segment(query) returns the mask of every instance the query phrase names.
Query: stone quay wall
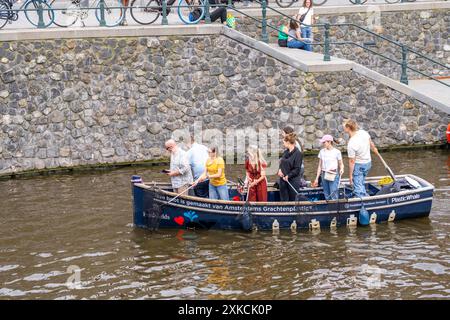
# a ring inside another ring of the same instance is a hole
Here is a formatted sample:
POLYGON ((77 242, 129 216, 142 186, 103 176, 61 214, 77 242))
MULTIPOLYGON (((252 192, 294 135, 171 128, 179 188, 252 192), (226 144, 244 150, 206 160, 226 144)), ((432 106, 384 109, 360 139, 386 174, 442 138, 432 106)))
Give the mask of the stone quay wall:
POLYGON ((165 155, 163 144, 177 128, 190 128, 195 121, 201 121, 203 128, 253 128, 258 129, 282 127, 287 124, 294 125, 307 149, 318 148, 318 138, 327 133, 342 136, 339 126, 344 117, 356 118, 371 134, 376 144, 380 146, 440 143, 444 141, 448 116, 420 102, 381 84, 372 81, 352 71, 327 73, 305 73, 220 34, 214 35, 71 39, 2 42, 0 48, 0 175, 25 170, 159 159, 165 155))
MULTIPOLYGON (((439 6, 423 3, 416 4, 402 4, 402 10, 390 10, 397 7, 396 5, 377 5, 361 6, 347 10, 320 7, 315 8, 316 23, 354 23, 388 38, 402 43, 431 58, 450 66, 450 4, 438 2, 439 6)), ((343 45, 331 44, 331 55, 354 61, 382 74, 400 80, 401 66, 386 59, 373 54, 362 48, 347 44, 343 45)), ((369 49, 401 62, 402 55, 401 48, 387 41, 381 40, 353 26, 330 27, 330 41, 335 42, 353 41, 359 44, 370 43, 369 49)), ((450 76, 450 73, 440 66, 428 61, 413 53, 409 53, 407 57, 409 66, 427 74, 442 76, 450 76)), ((237 30, 252 37, 261 39, 261 24, 249 18, 244 16, 238 16, 237 30)), ((287 19, 268 10, 268 24, 277 27, 282 23, 286 23, 287 19)), ((313 28, 314 41, 319 43, 323 42, 324 28, 313 28)), ((268 32, 270 33, 269 42, 277 43, 277 31, 268 27, 268 32)), ((409 69, 408 74, 410 79, 424 78, 425 77, 409 69)), ((288 16, 293 16, 298 9, 284 9, 280 10, 288 16)), ((322 53, 323 49, 321 45, 315 45, 312 50, 322 53)), ((262 18, 259 11, 253 11, 251 15, 258 19, 262 18)))

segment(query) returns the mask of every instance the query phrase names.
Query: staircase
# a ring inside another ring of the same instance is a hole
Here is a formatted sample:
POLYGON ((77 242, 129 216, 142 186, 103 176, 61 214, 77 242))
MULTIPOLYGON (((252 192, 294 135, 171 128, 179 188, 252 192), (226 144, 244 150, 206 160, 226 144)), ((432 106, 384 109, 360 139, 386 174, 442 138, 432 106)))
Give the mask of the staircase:
MULTIPOLYGON (((398 81, 379 73, 353 61, 332 57, 330 61, 323 61, 323 54, 315 53, 297 49, 286 48, 280 47, 275 44, 268 44, 254 39, 235 30, 223 26, 222 32, 225 36, 258 50, 276 59, 305 72, 330 72, 353 71, 364 76, 409 96, 450 115, 450 88, 433 80, 410 80, 409 85, 404 84, 398 81)), ((450 84, 449 80, 444 81, 450 84)))

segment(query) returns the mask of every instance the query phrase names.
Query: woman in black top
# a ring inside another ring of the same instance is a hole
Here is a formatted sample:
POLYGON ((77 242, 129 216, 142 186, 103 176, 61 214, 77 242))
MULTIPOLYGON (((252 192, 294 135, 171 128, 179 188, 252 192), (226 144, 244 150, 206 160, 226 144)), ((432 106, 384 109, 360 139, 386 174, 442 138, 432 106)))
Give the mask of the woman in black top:
POLYGON ((280 177, 279 188, 280 186, 280 201, 296 201, 296 190, 298 191, 301 185, 301 169, 303 158, 302 154, 295 144, 297 138, 295 133, 291 133, 286 135, 283 139, 284 146, 286 149, 283 154, 280 160, 280 164, 278 172, 278 176, 280 177), (289 182, 292 186, 292 187, 287 183, 289 182))

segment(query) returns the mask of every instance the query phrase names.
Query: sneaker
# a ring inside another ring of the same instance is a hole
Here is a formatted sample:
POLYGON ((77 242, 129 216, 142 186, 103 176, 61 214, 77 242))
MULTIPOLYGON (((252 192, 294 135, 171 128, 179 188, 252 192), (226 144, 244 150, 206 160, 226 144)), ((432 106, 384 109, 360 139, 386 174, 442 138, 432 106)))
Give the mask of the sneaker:
POLYGON ((120 24, 122 26, 127 26, 128 24, 126 20, 127 19, 123 19, 120 24))

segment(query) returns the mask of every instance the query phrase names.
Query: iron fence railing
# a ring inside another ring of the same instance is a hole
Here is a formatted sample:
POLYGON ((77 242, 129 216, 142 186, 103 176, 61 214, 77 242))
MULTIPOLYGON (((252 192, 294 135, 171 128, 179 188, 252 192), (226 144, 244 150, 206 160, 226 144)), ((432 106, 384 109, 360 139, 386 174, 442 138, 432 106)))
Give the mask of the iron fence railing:
MULTIPOLYGON (((312 42, 310 44, 323 45, 323 49, 324 61, 330 61, 330 45, 352 45, 363 49, 375 55, 383 58, 401 66, 401 71, 400 82, 408 85, 408 79, 407 70, 410 70, 446 86, 450 88, 450 85, 438 79, 432 75, 427 74, 408 65, 408 52, 411 52, 430 62, 443 68, 448 73, 450 69, 447 65, 427 56, 404 44, 386 37, 354 23, 320 23, 312 25, 315 28, 324 28, 324 38, 323 43, 317 42, 312 42), (353 41, 334 42, 330 41, 330 32, 332 27, 346 27, 344 26, 356 28, 381 40, 386 41, 400 48, 402 55, 401 62, 371 49, 366 46, 353 41)), ((261 4, 262 10, 262 31, 261 40, 267 42, 268 36, 263 33, 267 33, 267 28, 263 25, 267 25, 265 9, 270 9, 286 19, 294 20, 299 24, 305 26, 310 26, 274 8, 267 5, 265 0, 254 0, 261 4)), ((276 31, 286 34, 279 30, 276 31)), ((251 18, 248 14, 247 16, 251 18)))
MULTIPOLYGON (((361 48, 374 55, 401 66, 401 75, 399 79, 401 83, 408 84, 408 70, 416 73, 449 87, 450 85, 438 79, 434 76, 426 73, 408 65, 408 51, 416 55, 433 64, 438 66, 448 72, 450 69, 447 65, 422 53, 417 50, 397 41, 377 33, 354 23, 318 23, 311 26, 318 29, 323 29, 323 41, 317 42, 311 41, 310 44, 323 46, 323 61, 331 61, 330 53, 331 45, 349 45, 355 47, 361 48), (380 40, 385 41, 397 47, 401 50, 401 59, 399 60, 371 49, 367 45, 361 44, 355 41, 331 41, 330 36, 331 28, 342 28, 344 27, 351 27, 361 31, 380 40)), ((206 25, 211 23, 211 7, 224 7, 228 10, 234 11, 258 23, 261 27, 261 41, 268 43, 269 39, 268 28, 289 36, 277 27, 268 23, 267 10, 271 10, 281 17, 295 21, 301 25, 306 26, 302 22, 268 5, 266 0, 255 0, 255 2, 260 4, 261 12, 261 19, 246 13, 244 9, 239 9, 232 5, 232 1, 228 0, 228 4, 217 4, 211 5, 207 0, 186 5, 174 4, 176 0, 171 1, 169 6, 167 0, 162 0, 154 1, 160 5, 144 6, 121 6, 121 2, 117 1, 118 6, 105 6, 105 0, 98 0, 96 7, 83 7, 77 10, 95 10, 99 25, 104 27, 109 26, 106 21, 106 13, 111 11, 120 9, 121 18, 123 19, 127 10, 140 9, 148 10, 154 13, 162 16, 161 25, 168 25, 168 8, 174 8, 178 10, 181 8, 187 8, 191 11, 199 8, 202 12, 201 17, 198 21, 203 19, 206 25)), ((45 28, 50 25, 48 21, 44 21, 44 17, 54 15, 66 8, 53 8, 48 5, 48 0, 27 0, 33 2, 35 8, 31 9, 22 8, 14 9, 11 7, 7 8, 0 6, 0 19, 8 19, 13 12, 17 14, 22 11, 35 11, 37 14, 37 22, 33 24, 38 28, 45 28)), ((192 22, 181 19, 186 23, 192 22)), ((0 4, 6 0, 0 0, 0 4)), ((190 0, 185 0, 187 4, 190 0)))

